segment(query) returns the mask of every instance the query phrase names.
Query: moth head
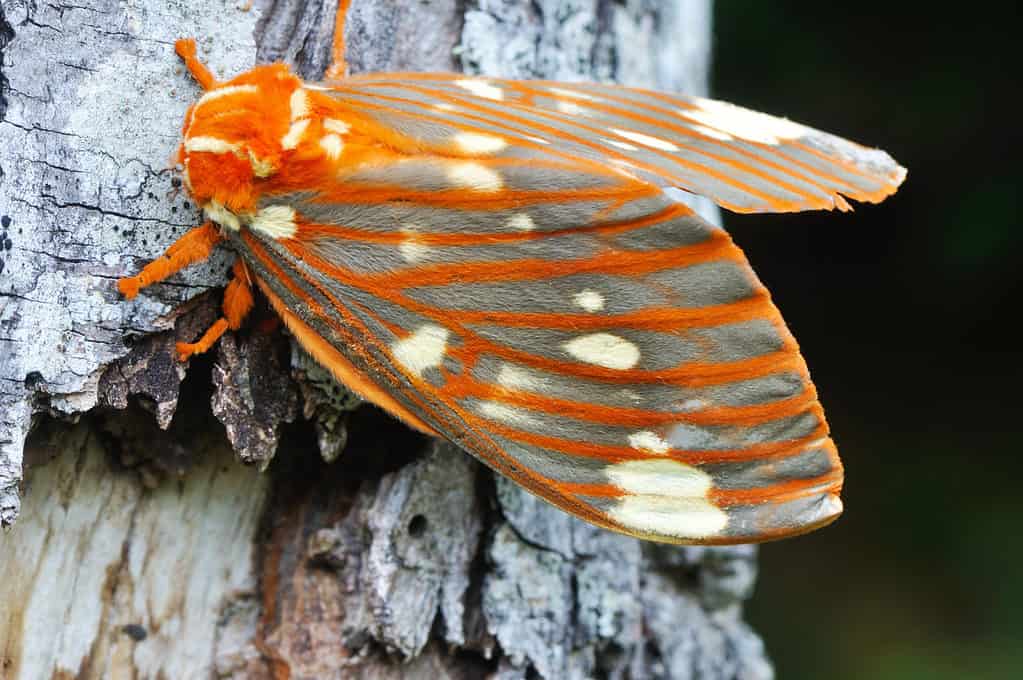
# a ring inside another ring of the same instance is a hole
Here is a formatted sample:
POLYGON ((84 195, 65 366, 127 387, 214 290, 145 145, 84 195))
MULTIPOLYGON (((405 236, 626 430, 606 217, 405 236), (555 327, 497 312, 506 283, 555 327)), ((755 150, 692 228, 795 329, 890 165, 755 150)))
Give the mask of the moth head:
POLYGON ((234 212, 246 212, 254 207, 261 183, 273 181, 296 150, 309 121, 309 100, 301 81, 282 64, 257 67, 234 79, 208 90, 187 112, 183 127, 183 140, 178 150, 178 161, 183 169, 183 179, 192 196, 201 206, 220 205, 234 212))

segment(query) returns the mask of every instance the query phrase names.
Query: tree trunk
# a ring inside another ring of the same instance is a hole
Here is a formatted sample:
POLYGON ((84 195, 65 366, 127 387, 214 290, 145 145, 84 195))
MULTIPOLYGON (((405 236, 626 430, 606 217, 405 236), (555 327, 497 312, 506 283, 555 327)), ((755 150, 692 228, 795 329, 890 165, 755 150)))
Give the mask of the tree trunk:
MULTIPOLYGON (((579 522, 492 475, 455 447, 419 436, 343 391, 278 331, 247 330, 227 336, 210 355, 180 366, 171 354, 176 339, 192 339, 217 315, 227 253, 125 302, 113 287, 200 220, 169 165, 185 108, 199 93, 172 53, 173 39, 193 35, 215 73, 227 77, 266 60, 284 59, 307 78, 317 79, 328 64, 337 0, 236 2, 216 0, 80 0, 73 4, 3 0, 0 21, 0 503, 0 637, 0 678, 469 678, 768 678, 773 675, 759 639, 740 619, 756 573, 754 549, 682 549, 645 544, 579 522)), ((518 3, 496 0, 353 0, 345 34, 352 70, 453 70, 526 78, 613 80, 668 90, 704 91, 709 56, 710 0, 542 0, 518 3)))

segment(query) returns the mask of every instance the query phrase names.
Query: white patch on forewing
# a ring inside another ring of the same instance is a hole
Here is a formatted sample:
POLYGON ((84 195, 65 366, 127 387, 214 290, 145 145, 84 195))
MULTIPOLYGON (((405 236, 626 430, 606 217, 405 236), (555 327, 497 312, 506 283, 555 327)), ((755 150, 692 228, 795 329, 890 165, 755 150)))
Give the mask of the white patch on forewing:
POLYGON ((629 528, 645 533, 652 533, 683 538, 700 538, 719 534, 728 523, 727 514, 707 499, 707 495, 712 487, 712 478, 706 473, 692 466, 666 458, 628 461, 608 466, 604 471, 611 483, 626 493, 608 512, 612 519, 629 528))
POLYGON ((645 146, 666 151, 678 151, 679 147, 672 142, 656 137, 637 132, 615 128, 610 128, 610 132, 629 140, 645 146))
POLYGON ((556 100, 556 107, 558 111, 571 115, 584 115, 585 113, 584 109, 576 103, 570 101, 556 100))
POLYGON ((585 93, 570 89, 557 87, 549 87, 548 89, 551 93, 556 95, 581 99, 588 100, 595 100, 596 98, 586 93, 585 93))
POLYGON ((690 127, 695 131, 705 136, 723 141, 731 141, 735 138, 728 134, 699 124, 694 124, 690 127))
POLYGON ((331 159, 337 159, 341 155, 344 145, 339 135, 331 133, 324 136, 320 139, 320 146, 331 159))
POLYGON ((628 442, 632 448, 639 450, 657 454, 666 454, 671 448, 669 444, 663 437, 652 431, 647 430, 633 433, 628 436, 628 442))
POLYGON ((481 164, 472 162, 458 162, 447 165, 447 176, 450 182, 457 186, 475 189, 479 191, 492 192, 499 191, 503 186, 503 180, 497 172, 481 164))
POLYGON ((712 479, 708 474, 690 465, 666 458, 631 460, 610 465, 605 468, 605 473, 613 485, 630 494, 672 497, 679 498, 704 499, 712 486, 712 479))
POLYGON ((291 206, 283 205, 272 205, 260 210, 251 221, 250 227, 256 231, 277 240, 290 238, 294 237, 297 230, 295 219, 295 210, 291 206))
POLYGON ((310 107, 307 93, 304 89, 298 88, 292 94, 289 100, 292 121, 296 121, 308 117, 310 113, 310 107))
POLYGON ((500 101, 504 99, 504 93, 502 89, 485 80, 479 79, 460 79, 454 81, 454 85, 468 91, 474 95, 480 97, 500 101))
POLYGON ((679 109, 678 112, 684 117, 739 138, 770 145, 777 145, 786 140, 802 137, 810 132, 809 128, 794 122, 747 109, 723 102, 695 97, 691 99, 697 108, 691 109, 679 109))
POLYGON ((676 410, 687 413, 702 410, 711 406, 707 400, 695 398, 691 398, 684 401, 679 404, 676 410))
POLYGON ((223 97, 241 93, 256 94, 260 91, 255 84, 228 86, 215 89, 208 92, 201 97, 196 104, 196 109, 203 105, 223 97))
POLYGON ((523 231, 532 231, 536 226, 534 221, 530 215, 525 213, 518 213, 508 218, 506 225, 510 228, 523 231))
POLYGON ((287 133, 282 137, 281 142, 282 149, 287 150, 291 150, 297 147, 306 131, 310 122, 309 119, 304 119, 291 124, 287 133))
POLYGON ((325 130, 341 135, 346 134, 350 129, 350 125, 342 120, 327 118, 322 121, 322 125, 325 130))
POLYGON ((626 495, 607 511, 610 518, 625 528, 641 533, 662 535, 685 539, 699 539, 719 535, 728 523, 727 514, 708 500, 700 498, 659 496, 655 495, 626 495))
POLYGON ((597 312, 602 310, 605 305, 605 298, 600 292, 588 289, 586 289, 574 295, 573 300, 577 305, 586 311, 591 312, 597 312))
POLYGON ((492 135, 468 132, 459 132, 453 136, 452 140, 457 147, 464 153, 476 155, 488 155, 496 153, 506 148, 508 143, 502 138, 492 135))
POLYGON ((639 151, 638 147, 629 143, 616 140, 608 139, 602 140, 609 145, 618 148, 628 151, 639 151))
POLYGON ((405 261, 412 263, 418 262, 426 257, 430 249, 429 247, 418 240, 418 229, 414 226, 409 226, 402 229, 402 233, 406 235, 406 239, 399 244, 399 252, 405 261))
POLYGON ((563 349, 576 358, 582 361, 607 368, 619 370, 631 369, 639 362, 641 355, 637 346, 623 338, 606 332, 599 332, 577 337, 562 344, 563 349))
POLYGON ((532 375, 527 371, 515 366, 508 364, 503 364, 498 374, 497 379, 498 384, 509 389, 518 389, 537 392, 544 388, 545 381, 532 375))
POLYGON ((497 401, 481 401, 478 406, 477 409, 480 414, 485 416, 508 424, 517 425, 529 425, 537 422, 535 417, 523 410, 497 401))
POLYGON ((550 141, 542 138, 530 135, 525 136, 525 140, 526 139, 542 145, 550 145, 550 141))
POLYGON ((418 328, 410 335, 395 342, 391 347, 391 351, 396 361, 417 377, 421 377, 424 371, 441 365, 446 349, 449 332, 446 328, 432 324, 427 324, 418 328))
POLYGON ((241 225, 238 216, 229 210, 218 201, 212 200, 203 207, 204 216, 209 220, 234 231, 239 231, 241 225))
POLYGON ((241 148, 239 144, 230 142, 219 138, 208 136, 198 136, 185 139, 184 147, 186 152, 232 153, 237 153, 241 148))

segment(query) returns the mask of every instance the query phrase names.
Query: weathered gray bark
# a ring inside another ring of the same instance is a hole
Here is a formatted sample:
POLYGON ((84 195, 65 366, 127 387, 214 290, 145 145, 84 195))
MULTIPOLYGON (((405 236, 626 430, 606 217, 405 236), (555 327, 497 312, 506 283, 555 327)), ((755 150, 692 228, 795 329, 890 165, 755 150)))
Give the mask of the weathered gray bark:
MULTIPOLYGON (((226 337, 212 356, 183 367, 171 357, 174 339, 192 338, 215 317, 227 253, 125 303, 112 283, 157 254, 199 219, 168 167, 183 111, 198 92, 172 55, 172 39, 193 34, 216 74, 233 75, 257 62, 282 58, 313 79, 327 66, 336 1, 259 0, 254 4, 199 0, 81 0, 70 4, 3 0, 0 20, 0 523, 13 526, 0 536, 0 678, 270 678, 422 677, 575 678, 593 677, 766 678, 772 675, 759 640, 740 618, 756 572, 753 549, 679 549, 651 546, 585 525, 492 476, 459 450, 418 437, 365 408, 348 415, 355 401, 279 334, 244 332, 226 337)), ((521 77, 616 80, 670 90, 703 91, 709 51, 709 0, 544 0, 536 2, 354 0, 345 36, 354 70, 451 70, 521 77)))

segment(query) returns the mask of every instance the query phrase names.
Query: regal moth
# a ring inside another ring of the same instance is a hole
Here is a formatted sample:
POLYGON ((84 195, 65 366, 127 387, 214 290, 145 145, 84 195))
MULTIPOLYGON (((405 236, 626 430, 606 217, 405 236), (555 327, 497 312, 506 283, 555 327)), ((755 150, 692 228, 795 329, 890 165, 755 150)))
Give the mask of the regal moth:
POLYGON ((344 385, 419 431, 446 438, 545 500, 595 525, 654 541, 695 544, 755 542, 803 533, 832 522, 841 511, 842 467, 808 370, 771 297, 726 232, 704 220, 671 193, 678 188, 740 213, 850 208, 844 197, 876 203, 895 191, 906 174, 888 155, 801 125, 725 103, 604 84, 506 80, 450 74, 376 73, 313 83, 300 81, 283 63, 260 66, 220 83, 197 58, 194 40, 178 40, 175 50, 206 93, 187 110, 178 156, 184 184, 208 220, 172 244, 164 256, 117 285, 126 298, 207 256, 223 241, 237 253, 220 318, 197 342, 178 344, 180 359, 208 350, 226 330, 239 328, 252 306, 255 283, 298 342, 344 385))

